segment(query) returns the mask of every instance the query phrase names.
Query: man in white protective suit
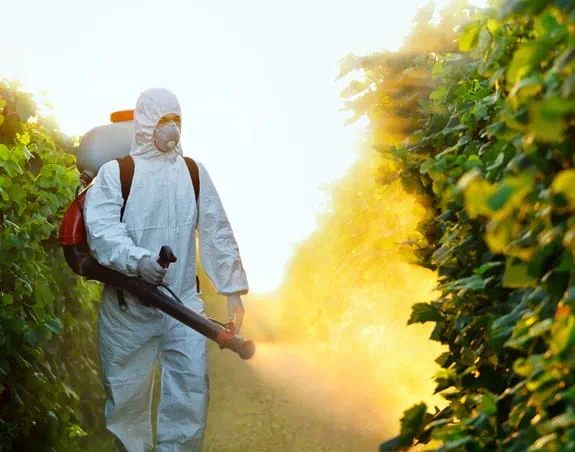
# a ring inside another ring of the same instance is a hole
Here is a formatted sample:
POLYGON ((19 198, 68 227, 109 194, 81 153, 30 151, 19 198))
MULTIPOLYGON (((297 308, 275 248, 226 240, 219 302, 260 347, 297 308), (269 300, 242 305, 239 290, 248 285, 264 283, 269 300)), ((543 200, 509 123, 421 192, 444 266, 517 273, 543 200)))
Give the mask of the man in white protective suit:
MULTIPOLYGON (((245 312, 240 296, 248 292, 248 284, 236 241, 217 192, 204 166, 198 162, 200 189, 197 207, 191 177, 183 157, 180 143, 181 113, 177 98, 170 91, 158 88, 145 91, 139 97, 135 111, 135 131, 130 154, 135 162, 133 180, 121 221, 123 201, 118 161, 112 160, 101 167, 86 197, 84 215, 90 249, 100 264, 132 277, 140 277, 154 285, 165 281, 185 305, 197 312, 204 314, 204 305, 196 292, 196 224, 199 234, 199 252, 202 266, 219 293, 227 297, 229 319, 234 321, 238 332, 245 312), (178 259, 166 270, 157 263, 159 250, 164 245, 170 246, 178 259)), ((155 364, 159 362, 161 373, 161 395, 157 419, 157 452, 196 451, 201 449, 205 427, 208 402, 207 344, 205 337, 153 307, 147 307, 125 292, 126 309, 121 309, 116 289, 105 285, 102 295, 99 320, 99 348, 102 373, 108 397, 105 410, 107 428, 116 438, 118 446, 132 452, 152 449, 151 400, 155 364)))

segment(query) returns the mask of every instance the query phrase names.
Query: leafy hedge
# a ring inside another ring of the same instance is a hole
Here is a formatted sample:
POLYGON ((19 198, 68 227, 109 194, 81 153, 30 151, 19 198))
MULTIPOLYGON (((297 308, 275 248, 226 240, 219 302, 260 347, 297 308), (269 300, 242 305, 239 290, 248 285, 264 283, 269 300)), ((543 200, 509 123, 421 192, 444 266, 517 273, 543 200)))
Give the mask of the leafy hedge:
POLYGON ((77 450, 79 438, 86 435, 85 429, 97 428, 100 423, 103 391, 100 385, 97 366, 93 359, 97 356, 94 342, 95 337, 97 287, 75 277, 65 264, 57 238, 58 227, 65 208, 73 197, 78 178, 75 168, 71 139, 60 133, 52 120, 39 115, 33 98, 16 84, 0 79, 0 427, 0 451, 23 450, 77 450))
MULTIPOLYGON (((413 94, 411 119, 419 128, 411 140, 395 147, 386 142, 381 151, 404 163, 403 180, 430 196, 437 216, 428 227, 429 249, 421 248, 422 263, 438 270, 440 295, 436 301, 414 305, 410 323, 435 322, 431 338, 450 348, 436 360, 443 367, 436 375, 437 390, 448 402, 447 408, 430 413, 423 402, 404 413, 400 436, 382 444, 382 450, 393 450, 436 439, 440 450, 573 450, 575 446, 575 264, 575 4, 566 0, 506 0, 480 12, 466 7, 461 18, 468 21, 459 38, 459 50, 441 48, 408 56, 383 54, 355 60, 356 68, 362 68, 372 101, 366 105, 351 104, 358 111, 382 111, 393 117, 401 116, 402 90, 389 90, 389 84, 418 80, 419 92, 413 94), (381 77, 381 70, 402 57, 403 70, 392 79, 381 77)), ((387 125, 374 121, 371 116, 376 146, 378 130, 387 125)))

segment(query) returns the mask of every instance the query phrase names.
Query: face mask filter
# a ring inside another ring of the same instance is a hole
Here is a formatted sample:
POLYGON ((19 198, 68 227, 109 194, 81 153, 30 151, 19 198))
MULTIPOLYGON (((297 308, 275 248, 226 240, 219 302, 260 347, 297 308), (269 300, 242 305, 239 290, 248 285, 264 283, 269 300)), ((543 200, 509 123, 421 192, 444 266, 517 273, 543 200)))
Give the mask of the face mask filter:
POLYGON ((164 124, 162 124, 156 127, 153 138, 155 146, 162 152, 169 152, 175 149, 180 140, 180 128, 175 122, 171 121, 164 124))

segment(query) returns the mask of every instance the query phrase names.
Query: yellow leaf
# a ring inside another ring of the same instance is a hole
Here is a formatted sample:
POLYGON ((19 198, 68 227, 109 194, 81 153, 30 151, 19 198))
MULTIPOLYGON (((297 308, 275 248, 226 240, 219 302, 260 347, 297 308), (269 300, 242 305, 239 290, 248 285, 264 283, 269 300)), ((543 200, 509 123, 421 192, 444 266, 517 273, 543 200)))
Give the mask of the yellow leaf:
POLYGON ((535 254, 538 248, 535 246, 531 247, 525 248, 513 247, 507 250, 507 255, 516 257, 520 259, 525 262, 529 262, 535 254))
POLYGON ((468 184, 464 189, 465 207, 468 214, 472 219, 480 215, 490 215, 494 212, 488 207, 488 201, 497 189, 488 182, 482 179, 475 179, 468 184))
POLYGON ((493 34, 498 31, 501 27, 501 23, 498 21, 493 19, 489 19, 487 22, 487 29, 491 32, 489 33, 493 34))
POLYGON ((471 51, 477 44, 481 30, 481 23, 478 21, 471 23, 467 25, 462 34, 459 41, 459 46, 461 51, 466 52, 471 51))
POLYGON ((520 226, 517 222, 514 217, 508 217, 500 220, 492 220, 487 226, 487 230, 485 236, 485 241, 492 252, 498 254, 504 253, 509 243, 516 238, 520 231, 520 226))
POLYGON ((571 228, 565 233, 563 241, 563 246, 571 251, 572 254, 575 255, 575 228, 571 228))
POLYGON ((568 169, 563 171, 559 172, 553 181, 551 188, 553 192, 558 194, 562 194, 567 200, 571 209, 575 209, 575 169, 568 169))
POLYGON ((524 263, 515 261, 513 258, 508 258, 507 261, 502 283, 502 286, 508 288, 512 288, 535 287, 537 283, 537 279, 532 277, 528 274, 528 265, 524 263))
POLYGON ((16 135, 19 142, 26 146, 29 144, 30 144, 31 139, 29 134, 27 132, 21 133, 23 134, 17 133, 16 135))

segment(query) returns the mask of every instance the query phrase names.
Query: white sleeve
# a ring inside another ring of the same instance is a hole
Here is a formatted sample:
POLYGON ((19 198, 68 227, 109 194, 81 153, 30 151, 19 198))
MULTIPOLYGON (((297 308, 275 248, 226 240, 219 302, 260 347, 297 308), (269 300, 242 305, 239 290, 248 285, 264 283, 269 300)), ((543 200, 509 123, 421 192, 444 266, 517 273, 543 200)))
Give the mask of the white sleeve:
POLYGON ((214 285, 218 293, 222 295, 238 294, 243 295, 247 293, 249 289, 246 274, 242 264, 238 246, 234 237, 232 229, 218 194, 207 171, 201 164, 197 162, 199 171, 200 189, 198 202, 199 206, 199 217, 198 222, 200 259, 204 270, 214 285))
POLYGON ((92 253, 100 264, 129 276, 137 276, 137 270, 138 262, 145 256, 153 255, 149 250, 136 246, 128 234, 125 223, 120 222, 120 214, 123 203, 118 162, 114 160, 107 163, 100 168, 92 186, 87 193, 84 208, 84 218, 87 235, 87 240, 92 253))

